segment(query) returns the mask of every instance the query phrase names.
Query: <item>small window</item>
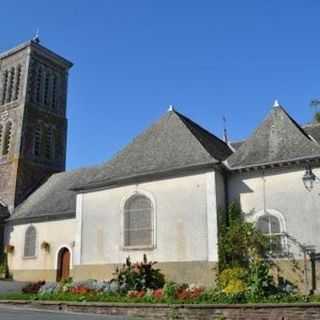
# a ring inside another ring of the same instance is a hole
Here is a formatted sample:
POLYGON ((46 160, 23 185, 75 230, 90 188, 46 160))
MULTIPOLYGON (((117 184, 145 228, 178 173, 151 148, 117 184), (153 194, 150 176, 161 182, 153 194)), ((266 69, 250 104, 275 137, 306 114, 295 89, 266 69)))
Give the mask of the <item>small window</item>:
POLYGON ((40 124, 38 124, 35 129, 34 134, 33 148, 33 152, 36 157, 40 157, 41 153, 41 143, 42 135, 41 128, 40 124))
POLYGON ((5 70, 3 74, 2 87, 2 91, 1 104, 4 105, 6 103, 7 97, 8 82, 9 74, 8 70, 6 70, 6 72, 5 70))
POLYGON ((20 91, 21 82, 21 78, 22 70, 21 65, 18 65, 16 74, 15 89, 15 94, 14 99, 17 100, 19 99, 20 91))
POLYGON ((36 255, 36 230, 34 226, 29 226, 26 231, 25 236, 24 255, 24 257, 35 257, 36 255))
MULTIPOLYGON (((4 125, 0 124, 0 152, 2 149, 3 135, 3 126, 4 125)), ((1 156, 1 151, 0 154, 1 156)))
POLYGON ((49 90, 50 78, 50 74, 48 70, 46 73, 45 79, 44 90, 44 101, 45 105, 49 105, 49 90))
POLYGON ((36 102, 38 103, 42 103, 42 81, 43 73, 41 65, 38 69, 37 73, 36 84, 36 102))
POLYGON ((2 153, 3 155, 7 155, 9 152, 11 147, 12 133, 12 122, 10 121, 8 122, 7 123, 5 129, 3 145, 2 149, 2 153))
POLYGON ((269 249, 272 255, 280 255, 283 253, 284 241, 284 235, 281 229, 281 225, 279 219, 275 216, 267 213, 259 218, 256 224, 257 229, 267 237, 269 242, 269 249))
POLYGON ((10 103, 13 99, 14 84, 15 80, 15 69, 13 66, 10 71, 9 84, 7 98, 6 102, 10 103))
POLYGON ((46 131, 45 144, 45 156, 47 160, 51 160, 52 159, 54 154, 53 147, 54 146, 53 131, 52 127, 48 127, 46 131))
POLYGON ((51 100, 51 107, 52 109, 56 109, 57 105, 57 85, 58 79, 56 75, 54 75, 52 81, 52 90, 51 97, 52 95, 51 100))
POLYGON ((124 210, 124 247, 151 247, 153 244, 153 207, 150 199, 145 196, 141 195, 136 195, 127 200, 124 210))

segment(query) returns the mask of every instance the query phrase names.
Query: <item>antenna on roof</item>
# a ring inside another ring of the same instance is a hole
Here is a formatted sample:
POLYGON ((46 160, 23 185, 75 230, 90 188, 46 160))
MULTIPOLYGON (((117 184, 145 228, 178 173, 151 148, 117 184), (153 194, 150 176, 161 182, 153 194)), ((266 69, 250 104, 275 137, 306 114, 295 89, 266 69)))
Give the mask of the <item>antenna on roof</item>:
POLYGON ((223 116, 223 124, 224 130, 223 139, 225 143, 228 143, 228 139, 227 126, 227 121, 225 116, 223 116))
POLYGON ((40 43, 39 30, 39 28, 37 28, 36 32, 33 38, 32 39, 34 42, 39 43, 40 43))
POLYGON ((273 105, 273 107, 280 107, 280 104, 278 100, 276 99, 275 98, 273 105))

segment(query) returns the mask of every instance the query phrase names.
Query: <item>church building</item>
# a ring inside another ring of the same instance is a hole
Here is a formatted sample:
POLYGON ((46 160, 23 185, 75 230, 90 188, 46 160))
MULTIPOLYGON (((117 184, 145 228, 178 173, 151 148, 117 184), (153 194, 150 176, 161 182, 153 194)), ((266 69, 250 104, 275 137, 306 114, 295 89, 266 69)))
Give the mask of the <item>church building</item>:
POLYGON ((218 214, 234 202, 240 204, 246 219, 254 223, 272 242, 272 254, 279 267, 278 271, 300 286, 316 287, 313 277, 316 264, 309 262, 311 255, 315 260, 320 249, 318 231, 320 227, 320 204, 318 178, 320 174, 320 124, 299 125, 278 102, 274 103, 268 115, 248 139, 235 143, 224 141, 172 108, 109 161, 104 164, 72 171, 65 171, 67 127, 66 113, 68 73, 72 63, 41 45, 36 38, 0 55, 0 247, 6 251, 10 271, 14 279, 33 281, 40 280, 55 281, 71 276, 76 280, 93 279, 110 279, 116 267, 130 255, 132 261, 141 261, 144 254, 151 260, 156 261, 168 279, 202 285, 214 284, 218 262, 218 214))

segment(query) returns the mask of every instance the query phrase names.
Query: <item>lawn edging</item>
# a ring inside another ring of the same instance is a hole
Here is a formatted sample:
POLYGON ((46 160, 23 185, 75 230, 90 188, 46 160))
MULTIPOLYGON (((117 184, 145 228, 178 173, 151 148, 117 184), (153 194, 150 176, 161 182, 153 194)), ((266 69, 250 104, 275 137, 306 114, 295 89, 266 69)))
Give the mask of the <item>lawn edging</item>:
POLYGON ((117 315, 133 317, 137 317, 148 320, 155 319, 163 320, 170 319, 179 319, 192 320, 196 319, 211 320, 222 320, 237 319, 244 316, 246 320, 260 320, 264 319, 277 320, 299 320, 306 319, 311 320, 320 319, 320 303, 296 303, 274 304, 178 304, 154 304, 132 303, 112 303, 90 302, 79 302, 20 300, 0 300, 0 306, 30 309, 56 311, 99 314, 110 315, 117 315))

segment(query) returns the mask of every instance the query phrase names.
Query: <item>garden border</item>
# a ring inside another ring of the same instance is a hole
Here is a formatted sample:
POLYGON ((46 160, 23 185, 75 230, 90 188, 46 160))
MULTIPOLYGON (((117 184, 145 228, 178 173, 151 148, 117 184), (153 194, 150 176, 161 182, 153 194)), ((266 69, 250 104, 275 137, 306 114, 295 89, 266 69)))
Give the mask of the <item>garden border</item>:
POLYGON ((262 319, 279 320, 301 320, 305 319, 312 320, 320 319, 320 303, 253 304, 193 304, 154 304, 132 303, 112 303, 90 302, 41 301, 17 300, 0 300, 0 306, 28 309, 84 313, 111 315, 118 315, 136 317, 149 320, 154 319, 164 320, 167 319, 181 319, 190 320, 199 319, 208 320, 235 319, 258 320, 262 319))

